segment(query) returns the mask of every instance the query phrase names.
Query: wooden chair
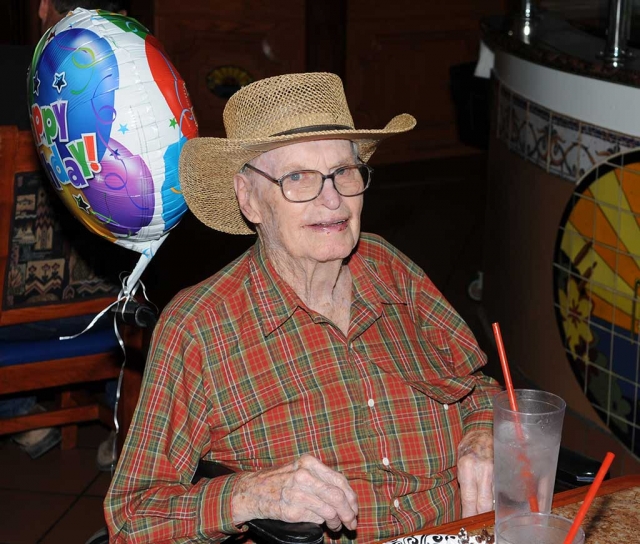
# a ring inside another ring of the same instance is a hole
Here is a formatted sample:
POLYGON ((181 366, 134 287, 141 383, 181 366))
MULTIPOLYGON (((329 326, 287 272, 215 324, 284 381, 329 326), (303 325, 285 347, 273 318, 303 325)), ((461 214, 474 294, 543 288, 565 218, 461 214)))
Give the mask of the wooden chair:
MULTIPOLYGON (((120 286, 88 271, 88 263, 73 247, 82 237, 76 232, 69 234, 61 223, 68 219, 87 236, 97 262, 109 259, 103 255, 101 243, 114 245, 91 233, 75 219, 54 194, 40 165, 31 134, 11 126, 0 126, 0 330, 13 331, 12 327, 38 324, 52 327, 75 316, 95 316, 115 300, 120 286), (75 281, 81 276, 85 281, 75 281)), ((74 340, 51 339, 18 341, 0 340, 0 400, 12 395, 30 395, 47 389, 56 406, 47 412, 0 419, 0 436, 38 428, 61 426, 63 449, 76 447, 78 423, 97 420, 110 427, 114 427, 112 410, 98 399, 96 383, 118 378, 125 358, 112 326, 98 330, 91 329, 74 340)), ((121 330, 128 350, 119 404, 120 443, 126 435, 139 393, 142 363, 142 332, 140 328, 124 326, 121 330)))

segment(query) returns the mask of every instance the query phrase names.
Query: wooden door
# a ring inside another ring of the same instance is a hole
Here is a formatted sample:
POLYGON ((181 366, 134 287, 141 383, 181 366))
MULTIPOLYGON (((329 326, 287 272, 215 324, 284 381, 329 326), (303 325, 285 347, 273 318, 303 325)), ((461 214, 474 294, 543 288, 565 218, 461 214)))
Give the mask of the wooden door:
POLYGON ((193 102, 201 136, 224 136, 222 113, 229 95, 240 86, 255 80, 279 74, 305 71, 305 0, 280 0, 273 2, 258 0, 235 0, 231 1, 209 0, 156 0, 154 8, 154 34, 163 44, 168 54, 185 81, 193 102))
POLYGON ((450 66, 475 61, 478 57, 480 34, 480 20, 489 14, 502 13, 504 9, 504 0, 452 0, 445 2, 426 0, 348 0, 346 54, 346 83, 347 95, 357 127, 376 128, 382 127, 395 115, 405 112, 414 115, 418 121, 417 127, 408 134, 385 143, 375 155, 375 162, 397 162, 471 153, 475 151, 459 142, 454 107, 450 92, 450 66))

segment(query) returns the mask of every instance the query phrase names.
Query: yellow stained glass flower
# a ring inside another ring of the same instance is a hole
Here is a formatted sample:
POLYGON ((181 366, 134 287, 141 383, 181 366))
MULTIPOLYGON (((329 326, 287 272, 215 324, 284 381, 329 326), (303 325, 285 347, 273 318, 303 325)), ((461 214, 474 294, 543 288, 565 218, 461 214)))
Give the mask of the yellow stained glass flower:
POLYGON ((581 295, 577 282, 573 278, 569 278, 566 292, 562 290, 559 291, 560 310, 562 315, 565 335, 569 347, 573 356, 576 357, 576 347, 580 344, 580 339, 584 340, 587 347, 593 340, 593 336, 589 326, 589 318, 593 308, 593 304, 590 298, 581 295))

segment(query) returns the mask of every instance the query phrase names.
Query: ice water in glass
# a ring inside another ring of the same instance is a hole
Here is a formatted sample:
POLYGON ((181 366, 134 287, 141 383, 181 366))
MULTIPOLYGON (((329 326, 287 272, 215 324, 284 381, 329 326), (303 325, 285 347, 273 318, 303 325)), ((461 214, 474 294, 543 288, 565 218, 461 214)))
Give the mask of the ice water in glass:
POLYGON ((550 513, 560 445, 565 404, 561 398, 550 393, 534 390, 516 390, 517 413, 510 409, 507 392, 501 393, 494 398, 494 488, 496 524, 514 514, 531 512, 537 501, 538 512, 550 513))
MULTIPOLYGON (((572 525, 572 520, 553 514, 535 514, 529 513, 510 517, 496 526, 495 536, 497 544, 563 544, 566 537, 572 525)), ((584 544, 585 534, 580 527, 571 544, 584 544)))

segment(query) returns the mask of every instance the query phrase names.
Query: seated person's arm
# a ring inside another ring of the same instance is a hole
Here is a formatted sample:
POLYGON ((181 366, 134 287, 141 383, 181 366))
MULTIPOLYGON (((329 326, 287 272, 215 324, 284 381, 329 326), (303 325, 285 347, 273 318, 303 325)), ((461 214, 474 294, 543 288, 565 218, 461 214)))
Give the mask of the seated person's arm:
MULTIPOLYGON (((492 510, 493 506, 493 447, 492 424, 493 418, 492 397, 502 389, 495 380, 482 374, 479 370, 486 364, 486 356, 481 350, 467 325, 429 281, 423 292, 428 300, 425 305, 433 311, 425 320, 430 321, 433 315, 447 315, 445 328, 449 336, 447 344, 450 350, 453 366, 450 370, 454 376, 471 376, 475 383, 473 391, 461 401, 464 427, 464 435, 457 449, 457 465, 462 507, 462 516, 465 517, 492 510)), ((439 319, 434 326, 442 326, 444 320, 439 319)))
MULTIPOLYGON (((472 371, 475 382, 475 387, 472 393, 462 401, 464 428, 464 436, 458 447, 458 482, 461 489, 462 518, 493 510, 493 445, 492 424, 493 420, 492 397, 501 390, 496 381, 477 371, 477 361, 484 365, 486 357, 479 349, 474 341, 475 347, 470 347, 468 359, 461 353, 458 360, 463 367, 472 371)), ((467 326, 465 325, 453 335, 458 339, 457 344, 463 348, 470 337, 467 326)))
POLYGON ((105 501, 105 514, 113 542, 127 542, 135 536, 135 542, 157 543, 166 541, 217 542, 243 531, 242 524, 250 519, 263 518, 297 521, 326 522, 330 529, 339 529, 342 524, 351 530, 356 527, 357 499, 345 478, 309 455, 283 467, 252 473, 237 473, 191 484, 198 462, 210 450, 211 432, 208 417, 211 407, 202 374, 202 353, 194 338, 171 319, 163 316, 157 326, 146 367, 140 399, 112 483, 105 501))
POLYGON ((157 324, 145 369, 139 401, 109 490, 105 500, 105 514, 112 542, 139 542, 192 541, 215 542, 224 540, 230 534, 242 532, 232 521, 230 500, 235 483, 240 475, 234 474, 209 480, 203 479, 193 486, 191 482, 199 460, 210 447, 210 436, 207 418, 210 409, 202 373, 202 353, 192 335, 177 323, 174 318, 162 315, 157 324))

